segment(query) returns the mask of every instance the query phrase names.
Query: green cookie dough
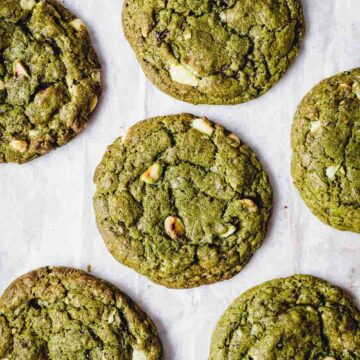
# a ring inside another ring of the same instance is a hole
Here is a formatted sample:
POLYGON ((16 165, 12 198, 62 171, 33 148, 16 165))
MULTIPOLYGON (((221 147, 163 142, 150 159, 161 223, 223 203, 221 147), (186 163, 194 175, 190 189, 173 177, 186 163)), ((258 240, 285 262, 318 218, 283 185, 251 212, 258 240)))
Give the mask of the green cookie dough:
POLYGON ((112 285, 81 271, 68 268, 57 267, 38 269, 19 278, 9 286, 0 299, 0 359, 13 360, 101 360, 105 359, 120 360, 160 360, 164 359, 161 343, 155 326, 152 322, 131 299, 112 285))
POLYGON ((292 170, 295 185, 298 189, 303 199, 312 212, 324 222, 338 229, 360 233, 360 69, 355 69, 351 71, 344 72, 321 82, 310 91, 302 101, 295 116, 292 132, 292 145, 293 149, 292 170))
POLYGON ((266 174, 254 153, 233 134, 204 118, 197 118, 189 113, 155 118, 141 122, 132 127, 124 138, 117 139, 108 149, 94 176, 96 187, 94 203, 97 225, 110 251, 117 260, 162 285, 173 288, 189 288, 231 278, 241 270, 261 244, 264 238, 272 207, 272 189, 266 174))
POLYGON ((322 280, 306 275, 297 275, 288 278, 269 281, 248 291, 242 295, 226 310, 213 333, 209 360, 360 360, 360 313, 352 302, 343 291, 322 280))
POLYGON ((81 20, 77 19, 56 0, 0 0, 0 163, 7 162, 24 163, 67 143, 85 128, 90 114, 95 108, 101 91, 100 78, 100 67, 86 28, 81 20))
POLYGON ((123 11, 123 26, 125 34, 133 49, 146 75, 160 89, 171 96, 190 103, 223 104, 235 104, 245 102, 264 94, 281 78, 298 54, 305 32, 305 24, 301 0, 125 0, 123 11))

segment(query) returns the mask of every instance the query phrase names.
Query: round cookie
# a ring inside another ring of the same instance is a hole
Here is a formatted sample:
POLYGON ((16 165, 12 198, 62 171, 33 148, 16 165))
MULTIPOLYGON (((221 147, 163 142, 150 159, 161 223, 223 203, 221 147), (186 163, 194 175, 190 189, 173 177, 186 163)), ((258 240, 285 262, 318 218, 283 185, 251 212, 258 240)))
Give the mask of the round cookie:
POLYGON ((351 71, 344 72, 321 82, 310 91, 301 102, 295 115, 292 132, 292 146, 293 150, 292 169, 292 175, 296 186, 306 204, 314 214, 324 222, 340 230, 347 230, 360 233, 360 69, 355 69, 351 71))
POLYGON ((354 360, 360 358, 360 313, 352 302, 343 291, 322 280, 306 275, 297 275, 288 278, 269 281, 248 291, 242 295, 226 310, 213 333, 209 360, 261 360, 287 359, 300 360, 354 360))
POLYGON ((0 163, 7 162, 24 163, 48 152, 68 142, 84 129, 91 113, 95 108, 101 91, 100 78, 100 66, 92 45, 86 28, 82 21, 76 18, 58 2, 54 0, 0 0, 0 163))
POLYGON ((204 118, 197 118, 189 113, 155 118, 141 122, 132 127, 124 138, 117 139, 108 149, 95 173, 96 191, 94 201, 97 224, 109 250, 117 260, 162 285, 174 288, 189 288, 230 278, 241 270, 261 244, 264 238, 272 207, 272 189, 267 175, 254 153, 233 134, 204 118))
POLYGON ((176 98, 190 103, 223 104, 235 104, 245 102, 264 94, 281 78, 298 54, 305 32, 305 23, 301 0, 264 0, 260 1, 248 0, 156 0, 152 1, 132 0, 125 0, 123 11, 123 26, 125 34, 133 49, 146 75, 159 89, 176 98))
POLYGON ((131 299, 112 285, 81 271, 69 268, 57 267, 38 269, 19 278, 9 286, 0 299, 0 358, 9 360, 18 359, 36 360, 43 359, 83 359, 160 360, 164 359, 163 353, 159 337, 154 324, 131 299))

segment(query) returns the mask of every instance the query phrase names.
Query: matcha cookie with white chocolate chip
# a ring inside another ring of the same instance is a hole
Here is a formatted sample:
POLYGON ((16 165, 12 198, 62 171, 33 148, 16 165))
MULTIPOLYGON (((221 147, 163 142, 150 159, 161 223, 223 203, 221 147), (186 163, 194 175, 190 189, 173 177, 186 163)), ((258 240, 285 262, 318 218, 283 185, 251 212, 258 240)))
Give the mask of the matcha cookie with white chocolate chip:
POLYGON ((350 298, 340 289, 320 279, 307 275, 296 275, 288 278, 272 280, 247 291, 237 299, 233 303, 225 312, 221 318, 213 334, 209 360, 314 360, 360 360, 360 313, 350 298))
POLYGON ((292 133, 292 145, 293 149, 292 172, 295 184, 306 204, 314 214, 324 222, 338 229, 360 233, 360 68, 342 73, 322 81, 307 94, 299 106, 295 116, 292 133))
POLYGON ((205 118, 198 118, 188 113, 155 118, 143 121, 132 127, 124 138, 117 139, 108 149, 95 173, 96 191, 94 201, 97 224, 108 248, 117 260, 162 285, 174 288, 188 288, 232 278, 242 269, 263 242, 272 207, 272 191, 268 177, 256 156, 237 136, 205 118))
POLYGON ((19 278, 12 283, 0 298, 0 358, 10 360, 70 359, 83 360, 87 359, 98 360, 106 359, 121 360, 163 360, 164 356, 159 337, 155 326, 148 316, 126 295, 112 285, 79 270, 59 267, 38 269, 19 278))
POLYGON ((24 163, 67 143, 85 128, 89 117, 95 108, 101 91, 100 66, 92 45, 86 28, 82 21, 76 18, 58 2, 54 0, 1 0, 0 5, 0 163, 7 162, 24 163))
POLYGON ((146 75, 160 89, 171 96, 190 103, 223 104, 235 104, 245 102, 260 96, 270 89, 284 74, 298 54, 305 32, 305 24, 301 0, 166 0, 143 1, 139 0, 125 0, 123 11, 123 26, 125 34, 133 49, 146 75))

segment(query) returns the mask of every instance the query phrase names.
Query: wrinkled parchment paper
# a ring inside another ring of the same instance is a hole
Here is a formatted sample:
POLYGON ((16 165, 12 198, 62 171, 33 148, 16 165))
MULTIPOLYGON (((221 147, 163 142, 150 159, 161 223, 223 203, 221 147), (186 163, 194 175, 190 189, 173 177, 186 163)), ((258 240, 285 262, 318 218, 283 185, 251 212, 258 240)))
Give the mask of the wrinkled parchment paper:
POLYGON ((259 99, 246 104, 234 106, 193 106, 173 99, 157 90, 145 79, 123 34, 120 19, 122 0, 65 0, 65 4, 87 23, 103 66, 104 92, 98 108, 88 129, 70 144, 26 165, 0 165, 0 292, 18 275, 44 265, 65 265, 85 269, 91 263, 93 274, 109 280, 128 293, 148 312, 158 326, 168 360, 207 360, 211 334, 219 317, 230 303, 245 290, 266 280, 301 272, 320 276, 348 290, 360 303, 360 235, 335 230, 323 224, 312 215, 300 199, 292 184, 289 172, 291 154, 290 147, 290 129, 296 106, 306 92, 320 80, 340 71, 360 66, 360 0, 303 0, 305 9, 308 31, 301 54, 284 78, 269 92, 259 99), (151 116, 174 113, 184 111, 207 116, 235 132, 255 150, 268 169, 275 192, 275 208, 269 233, 262 247, 243 271, 232 280, 191 290, 170 290, 152 283, 143 277, 119 264, 108 253, 96 228, 92 206, 93 185, 92 175, 106 148, 117 136, 123 135, 128 127, 138 121, 151 116))

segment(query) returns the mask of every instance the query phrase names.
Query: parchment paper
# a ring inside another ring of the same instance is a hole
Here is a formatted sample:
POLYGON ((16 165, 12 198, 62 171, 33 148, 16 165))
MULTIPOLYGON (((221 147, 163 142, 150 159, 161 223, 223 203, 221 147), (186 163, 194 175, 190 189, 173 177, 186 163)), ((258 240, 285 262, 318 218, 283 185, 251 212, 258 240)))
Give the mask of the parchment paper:
POLYGON ((304 0, 308 31, 300 56, 280 83, 260 99, 237 106, 194 106, 172 99, 153 87, 144 77, 129 46, 124 38, 120 20, 122 0, 65 0, 65 4, 87 23, 104 69, 103 76, 105 87, 102 99, 88 129, 74 141, 48 155, 25 165, 0 165, 0 293, 16 277, 37 267, 48 265, 65 265, 85 269, 91 263, 93 274, 111 281, 135 299, 155 321, 159 329, 168 360, 202 360, 207 358, 211 334, 220 316, 233 299, 249 288, 269 279, 301 272, 320 276, 348 290, 360 304, 360 235, 337 231, 323 224, 312 215, 302 202, 294 188, 290 176, 290 130, 296 106, 308 90, 320 80, 340 71, 360 66, 360 0, 304 0), (119 264, 109 254, 96 228, 92 206, 93 186, 92 175, 106 148, 117 136, 123 135, 128 127, 138 121, 151 116, 184 111, 207 116, 235 132, 255 150, 268 169, 275 192, 275 208, 269 233, 262 247, 242 272, 232 280, 191 290, 170 290, 152 283, 143 277, 119 264))

